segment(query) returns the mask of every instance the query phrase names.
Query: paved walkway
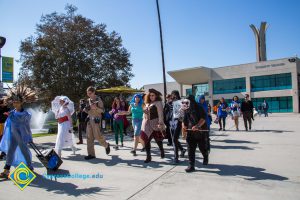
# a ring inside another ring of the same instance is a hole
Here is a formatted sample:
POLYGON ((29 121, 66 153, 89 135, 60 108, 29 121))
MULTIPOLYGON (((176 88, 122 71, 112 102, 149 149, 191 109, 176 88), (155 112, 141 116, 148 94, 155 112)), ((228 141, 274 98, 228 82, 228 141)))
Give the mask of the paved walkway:
MULTIPOLYGON (((47 179, 42 176, 47 172, 37 159, 33 158, 35 170, 37 177, 24 191, 20 191, 11 181, 0 182, 0 199, 12 200, 21 199, 65 199, 114 199, 118 200, 127 199, 149 199, 154 200, 163 199, 167 200, 184 199, 207 199, 211 200, 218 199, 236 199, 240 200, 247 199, 264 200, 269 199, 276 200, 289 199, 300 200, 300 130, 300 115, 294 114, 272 114, 269 118, 257 117, 254 123, 252 132, 244 132, 242 121, 240 126, 241 132, 234 131, 232 120, 228 119, 228 131, 222 132, 217 131, 217 126, 213 124, 212 141, 212 150, 210 156, 210 163, 207 167, 202 165, 202 159, 198 151, 197 172, 190 174, 183 172, 187 165, 187 158, 183 158, 178 166, 171 165, 172 149, 166 146, 166 159, 160 159, 157 145, 153 144, 153 162, 147 165, 143 163, 145 152, 138 152, 138 157, 133 157, 130 153, 132 142, 126 137, 125 147, 117 151, 112 149, 110 156, 105 155, 104 147, 96 146, 97 159, 86 161, 82 158, 86 153, 86 145, 79 145, 76 156, 71 155, 71 150, 63 151, 63 164, 57 174, 68 174, 72 175, 87 174, 99 174, 104 177, 98 179, 60 178, 47 179)), ((36 138, 34 142, 45 148, 55 145, 55 136, 44 137, 36 138)), ((2 169, 5 161, 0 161, 0 166, 2 169)), ((109 143, 114 144, 111 138, 109 143)))

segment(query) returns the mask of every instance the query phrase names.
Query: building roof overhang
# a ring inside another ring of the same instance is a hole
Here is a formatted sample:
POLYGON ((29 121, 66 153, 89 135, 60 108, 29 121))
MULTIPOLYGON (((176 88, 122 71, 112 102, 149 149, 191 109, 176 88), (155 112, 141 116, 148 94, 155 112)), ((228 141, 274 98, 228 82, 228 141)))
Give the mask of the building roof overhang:
POLYGON ((190 68, 179 70, 169 71, 168 74, 180 84, 186 85, 190 85, 200 83, 205 83, 209 81, 211 74, 211 69, 206 67, 193 67, 195 68, 190 68))

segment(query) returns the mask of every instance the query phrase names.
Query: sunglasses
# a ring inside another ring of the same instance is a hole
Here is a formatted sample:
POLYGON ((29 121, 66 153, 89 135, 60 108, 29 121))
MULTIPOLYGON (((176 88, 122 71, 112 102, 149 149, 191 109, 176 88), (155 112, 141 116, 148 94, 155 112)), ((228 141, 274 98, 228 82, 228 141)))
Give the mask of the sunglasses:
POLYGON ((190 103, 188 102, 182 102, 182 104, 184 104, 188 105, 190 103))

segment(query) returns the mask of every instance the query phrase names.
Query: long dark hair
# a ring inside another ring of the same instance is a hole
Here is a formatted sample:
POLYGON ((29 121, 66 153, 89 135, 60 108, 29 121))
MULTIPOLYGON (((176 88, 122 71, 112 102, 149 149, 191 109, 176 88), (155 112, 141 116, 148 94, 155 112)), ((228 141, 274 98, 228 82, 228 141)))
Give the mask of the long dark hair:
POLYGON ((193 113, 195 113, 195 116, 198 118, 195 120, 200 120, 200 109, 204 109, 198 104, 197 103, 195 99, 195 96, 193 95, 188 95, 187 99, 190 101, 190 106, 188 110, 188 112, 193 113))
MULTIPOLYGON (((226 109, 228 105, 227 104, 224 98, 225 97, 220 98, 223 99, 223 102, 225 106, 226 109)), ((221 104, 221 100, 220 100, 217 105, 218 108, 221 104)))
POLYGON ((112 104, 112 108, 115 109, 117 108, 117 100, 119 100, 119 104, 121 108, 121 102, 119 97, 115 97, 113 103, 112 104))
POLYGON ((232 99, 233 102, 235 97, 237 98, 237 101, 239 101, 239 97, 238 96, 234 96, 232 99))

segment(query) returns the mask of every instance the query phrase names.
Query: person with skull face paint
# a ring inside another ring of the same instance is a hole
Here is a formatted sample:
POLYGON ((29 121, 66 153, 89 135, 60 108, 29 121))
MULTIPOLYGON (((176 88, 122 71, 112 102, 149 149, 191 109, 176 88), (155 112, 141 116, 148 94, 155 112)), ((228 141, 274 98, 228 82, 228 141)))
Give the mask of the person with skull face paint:
POLYGON ((197 146, 198 146, 203 156, 203 165, 207 165, 208 163, 208 139, 207 135, 208 133, 208 129, 206 119, 206 114, 203 108, 198 105, 195 100, 195 97, 192 95, 190 95, 186 98, 190 101, 184 101, 190 104, 186 107, 188 107, 184 114, 183 125, 183 131, 187 131, 187 135, 186 139, 188 146, 189 167, 184 171, 188 172, 192 172, 195 171, 195 153, 197 146))
POLYGON ((184 149, 179 141, 179 137, 181 132, 182 126, 182 121, 180 116, 181 114, 180 110, 182 106, 182 103, 181 103, 179 91, 175 90, 171 92, 171 96, 172 102, 171 102, 168 116, 170 116, 169 120, 167 123, 169 124, 172 143, 174 151, 174 157, 173 164, 178 164, 179 162, 178 157, 179 159, 178 150, 182 151, 181 152, 180 157, 184 157, 186 150, 184 149))

